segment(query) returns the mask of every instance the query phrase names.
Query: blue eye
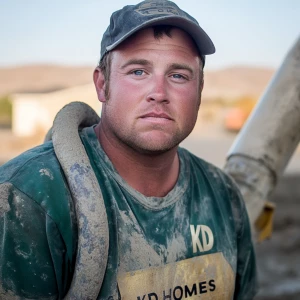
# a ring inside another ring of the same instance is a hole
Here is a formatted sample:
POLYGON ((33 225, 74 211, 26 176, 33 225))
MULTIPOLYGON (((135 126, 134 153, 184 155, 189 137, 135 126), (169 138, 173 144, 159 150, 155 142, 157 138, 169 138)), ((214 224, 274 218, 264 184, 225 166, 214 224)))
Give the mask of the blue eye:
POLYGON ((182 75, 178 74, 173 74, 172 76, 175 78, 184 78, 182 75))
POLYGON ((176 74, 172 74, 172 78, 177 79, 182 79, 186 80, 189 78, 185 75, 184 75, 178 73, 174 73, 176 74))
POLYGON ((132 74, 138 75, 136 76, 140 76, 143 75, 144 71, 142 70, 136 70, 132 72, 134 73, 132 74))

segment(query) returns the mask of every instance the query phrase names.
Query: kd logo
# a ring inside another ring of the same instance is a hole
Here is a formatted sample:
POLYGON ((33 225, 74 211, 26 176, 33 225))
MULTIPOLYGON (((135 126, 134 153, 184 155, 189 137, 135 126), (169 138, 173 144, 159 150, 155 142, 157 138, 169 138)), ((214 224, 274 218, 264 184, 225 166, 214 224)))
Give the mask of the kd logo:
POLYGON ((193 253, 196 253, 198 249, 200 252, 204 252, 208 251, 213 248, 214 240, 213 233, 209 227, 205 225, 197 225, 196 230, 194 225, 190 225, 190 229, 192 238, 193 249, 193 253), (201 231, 201 234, 202 244, 199 238, 200 233, 201 231))

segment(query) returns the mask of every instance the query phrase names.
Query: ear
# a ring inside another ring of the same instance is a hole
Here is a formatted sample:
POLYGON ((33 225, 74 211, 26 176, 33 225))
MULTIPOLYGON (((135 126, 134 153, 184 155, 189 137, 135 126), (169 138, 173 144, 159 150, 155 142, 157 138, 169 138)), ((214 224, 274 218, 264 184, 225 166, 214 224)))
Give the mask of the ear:
POLYGON ((97 92, 98 98, 100 102, 106 102, 105 91, 106 85, 105 81, 104 76, 101 71, 99 67, 97 67, 94 71, 93 76, 94 84, 97 92))

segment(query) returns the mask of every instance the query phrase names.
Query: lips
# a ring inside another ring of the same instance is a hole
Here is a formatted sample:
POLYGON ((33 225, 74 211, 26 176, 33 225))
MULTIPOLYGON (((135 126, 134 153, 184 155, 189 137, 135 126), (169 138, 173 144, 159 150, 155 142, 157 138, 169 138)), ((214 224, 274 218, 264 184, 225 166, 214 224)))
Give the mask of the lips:
POLYGON ((140 118, 144 119, 147 118, 153 118, 162 119, 173 120, 173 118, 171 118, 168 114, 164 113, 148 112, 150 113, 147 113, 141 116, 140 118))

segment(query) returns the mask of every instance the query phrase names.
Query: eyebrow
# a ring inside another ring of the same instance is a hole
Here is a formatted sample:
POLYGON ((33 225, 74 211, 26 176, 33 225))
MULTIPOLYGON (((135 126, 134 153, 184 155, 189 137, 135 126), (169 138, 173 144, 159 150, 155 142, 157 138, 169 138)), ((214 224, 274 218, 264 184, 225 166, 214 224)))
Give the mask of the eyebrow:
MULTIPOLYGON (((123 65, 122 64, 121 69, 125 69, 127 66, 132 65, 141 65, 145 66, 147 65, 151 65, 151 63, 149 60, 143 59, 131 59, 123 65)), ((193 76, 194 72, 193 70, 189 65, 185 64, 177 63, 173 63, 169 65, 168 69, 171 70, 186 70, 190 72, 193 76)))
POLYGON ((130 60, 123 65, 122 64, 121 69, 123 69, 130 65, 141 65, 146 66, 144 65, 149 65, 151 64, 148 60, 144 59, 132 59, 130 60))
POLYGON ((192 74, 194 74, 194 71, 193 70, 189 65, 185 64, 174 63, 170 65, 169 68, 170 69, 177 69, 186 70, 190 72, 192 74))

